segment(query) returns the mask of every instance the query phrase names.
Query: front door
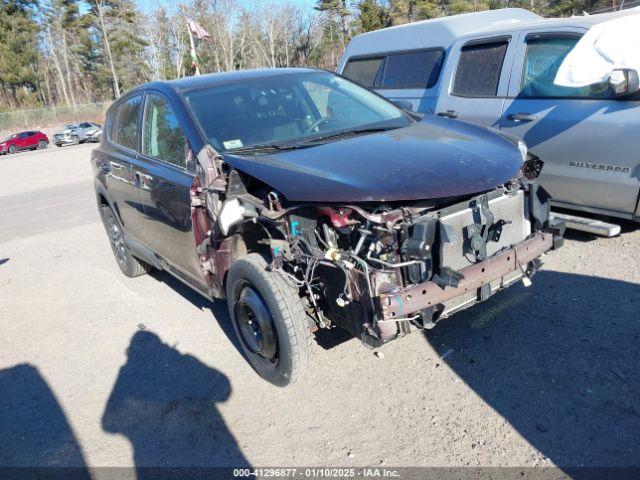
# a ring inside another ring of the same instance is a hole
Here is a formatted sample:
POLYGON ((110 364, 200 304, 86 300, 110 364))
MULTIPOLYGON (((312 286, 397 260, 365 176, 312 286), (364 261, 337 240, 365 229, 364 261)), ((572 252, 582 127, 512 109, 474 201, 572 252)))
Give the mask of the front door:
POLYGON ((18 150, 23 150, 29 148, 29 138, 30 132, 23 132, 18 135, 17 139, 16 144, 18 150))
POLYGON ((146 97, 142 126, 142 145, 141 154, 133 167, 133 173, 141 192, 146 218, 145 236, 144 241, 151 249, 174 268, 174 272, 204 287, 204 280, 195 250, 195 240, 191 222, 190 188, 195 178, 195 174, 187 170, 185 161, 188 142, 169 100, 160 93, 149 92, 146 97))
POLYGON ((635 210, 639 189, 640 144, 637 139, 640 120, 637 113, 640 102, 612 99, 608 83, 580 88, 561 87, 553 83, 560 64, 585 31, 575 28, 534 30, 523 32, 518 47, 509 93, 501 120, 501 129, 524 139, 532 153, 539 157, 545 163, 539 182, 557 202, 615 211, 624 214, 631 214, 635 210))
POLYGON ((508 89, 511 67, 516 48, 517 34, 505 36, 484 36, 468 40, 461 40, 453 47, 442 78, 450 80, 441 84, 441 92, 435 110, 438 115, 454 118, 499 129, 500 117, 508 89))

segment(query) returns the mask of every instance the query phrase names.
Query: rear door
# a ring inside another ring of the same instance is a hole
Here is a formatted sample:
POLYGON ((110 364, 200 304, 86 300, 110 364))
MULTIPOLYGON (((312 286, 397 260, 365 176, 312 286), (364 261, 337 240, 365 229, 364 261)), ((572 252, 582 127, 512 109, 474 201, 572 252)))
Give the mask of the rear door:
POLYGON ((109 129, 108 140, 100 166, 105 173, 105 181, 111 201, 124 227, 127 236, 131 236, 138 241, 142 239, 145 225, 144 210, 140 197, 140 191, 135 184, 131 169, 132 163, 136 160, 139 142, 138 127, 142 109, 143 96, 139 94, 126 99, 118 105, 113 115, 112 122, 109 129))
POLYGON ((369 55, 365 57, 353 57, 348 60, 342 72, 344 76, 368 88, 373 89, 390 100, 396 102, 403 107, 409 107, 414 111, 425 113, 433 113, 438 82, 444 61, 445 55, 444 48, 431 48, 429 49, 411 50, 369 55))
POLYGON ((530 30, 523 32, 518 46, 509 93, 501 120, 501 129, 523 138, 532 153, 541 158, 545 164, 538 182, 559 202, 615 211, 624 214, 632 214, 636 208, 639 186, 640 142, 638 138, 640 102, 613 99, 607 83, 580 88, 559 87, 553 83, 558 69, 563 60, 584 33, 585 29, 564 27, 530 30))
POLYGON ((450 57, 446 64, 436 109, 438 115, 459 119, 495 128, 499 128, 503 104, 507 96, 511 67, 516 50, 518 33, 500 36, 490 35, 464 39, 456 43, 452 49, 450 57))
POLYGON ((146 97, 142 126, 142 144, 141 153, 133 168, 134 180, 139 186, 146 216, 145 243, 174 268, 175 272, 204 287, 204 280, 195 250, 195 241, 191 221, 190 188, 196 175, 187 169, 185 162, 188 142, 169 99, 160 92, 149 91, 146 97))
POLYGON ((38 141, 38 137, 37 132, 33 131, 29 131, 26 140, 25 147, 28 148, 33 148, 37 146, 38 141))

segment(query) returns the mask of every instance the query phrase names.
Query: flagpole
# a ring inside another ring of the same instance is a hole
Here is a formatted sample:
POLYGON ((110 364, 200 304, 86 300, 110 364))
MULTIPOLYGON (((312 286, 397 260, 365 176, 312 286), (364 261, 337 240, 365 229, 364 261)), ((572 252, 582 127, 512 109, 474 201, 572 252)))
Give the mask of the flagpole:
POLYGON ((199 66, 197 60, 194 41, 193 36, 191 30, 191 28, 188 28, 189 34, 190 43, 192 60, 195 65, 195 76, 199 76, 200 74, 199 66))
POLYGON ((192 62, 195 66, 195 76, 200 76, 200 71, 197 59, 194 40, 193 37, 190 24, 190 17, 186 13, 186 12, 180 9, 181 13, 186 17, 188 30, 190 43, 192 62))

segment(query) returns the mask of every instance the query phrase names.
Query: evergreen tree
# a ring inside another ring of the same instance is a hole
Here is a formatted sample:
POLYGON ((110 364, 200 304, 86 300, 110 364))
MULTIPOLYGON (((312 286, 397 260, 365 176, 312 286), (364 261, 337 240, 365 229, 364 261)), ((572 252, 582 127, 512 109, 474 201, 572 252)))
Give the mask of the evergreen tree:
POLYGON ((381 5, 377 0, 361 0, 357 5, 359 13, 358 22, 358 33, 362 33, 388 27, 391 25, 391 20, 388 8, 384 5, 381 5))
POLYGON ((390 6, 391 16, 394 24, 400 24, 435 18, 443 15, 436 0, 389 0, 390 6))
POLYGON ((30 100, 37 87, 38 79, 37 69, 38 59, 38 39, 39 27, 35 19, 36 0, 0 0, 0 86, 4 100, 9 106, 14 106, 25 100, 30 100))
POLYGON ((140 27, 142 23, 138 9, 132 0, 87 0, 88 12, 84 15, 87 15, 90 23, 100 35, 104 52, 104 56, 110 73, 114 98, 119 97, 123 88, 125 89, 133 87, 148 78, 148 74, 144 60, 144 50, 147 44, 142 35, 143 31, 140 27))

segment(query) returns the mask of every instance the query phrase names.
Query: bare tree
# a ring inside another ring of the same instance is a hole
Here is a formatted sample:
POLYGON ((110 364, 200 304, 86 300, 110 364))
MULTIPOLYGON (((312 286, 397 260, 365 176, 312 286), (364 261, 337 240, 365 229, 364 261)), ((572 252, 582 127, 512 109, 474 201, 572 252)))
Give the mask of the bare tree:
POLYGON ((118 76, 116 70, 109 40, 109 37, 105 19, 106 0, 90 0, 92 14, 97 18, 97 26, 100 32, 103 42, 112 78, 114 95, 117 99, 120 95, 120 89, 118 76))

